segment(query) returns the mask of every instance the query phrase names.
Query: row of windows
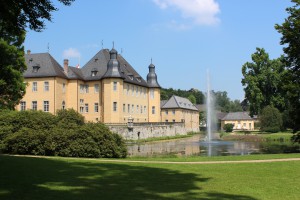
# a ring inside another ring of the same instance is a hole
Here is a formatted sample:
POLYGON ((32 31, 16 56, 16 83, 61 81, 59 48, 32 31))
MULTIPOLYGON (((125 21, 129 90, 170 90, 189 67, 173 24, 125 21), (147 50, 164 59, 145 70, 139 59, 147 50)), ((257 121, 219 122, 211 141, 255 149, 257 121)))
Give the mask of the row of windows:
MULTIPOLYGON (((33 92, 37 92, 38 90, 38 82, 32 82, 32 90, 33 92)), ((46 81, 44 83, 44 91, 48 92, 50 90, 49 83, 50 82, 46 81)), ((65 93, 66 87, 65 83, 63 83, 62 86, 63 93, 65 93)))
MULTIPOLYGON (((80 84, 80 93, 89 93, 89 85, 87 84, 80 84)), ((94 84, 94 93, 99 93, 99 84, 94 84)))
MULTIPOLYGON (((165 114, 168 115, 169 111, 167 110, 165 110, 165 114)), ((172 110, 172 114, 175 115, 175 110, 172 110)))
MULTIPOLYGON (((147 107, 145 106, 140 105, 136 105, 136 113, 145 114, 147 113, 147 107)), ((133 105, 127 104, 127 113, 134 113, 135 111, 135 105, 131 104, 133 105)), ((113 111, 116 112, 118 111, 118 104, 117 102, 113 102, 113 111)), ((155 114, 156 112, 155 106, 152 106, 152 114, 155 114)), ((126 104, 123 104, 123 112, 126 113, 126 104)))
MULTIPOLYGON (((83 105, 83 99, 80 99, 80 104, 81 102, 80 109, 80 113, 89 113, 89 105, 90 104, 86 103, 83 105)), ((97 103, 94 103, 94 112, 97 113, 99 112, 99 103, 95 102, 97 103)))
MULTIPOLYGON (((49 106, 49 101, 43 101, 43 111, 48 112, 49 112, 49 108, 50 104, 49 106)), ((26 101, 21 101, 20 104, 20 109, 21 111, 25 111, 27 107, 26 106, 26 101)), ((32 101, 31 104, 31 109, 33 110, 37 110, 38 102, 36 101, 32 101)), ((64 107, 63 108, 64 110, 64 107)))
MULTIPOLYGON (((133 96, 140 96, 146 98, 146 88, 144 88, 137 86, 126 84, 126 88, 125 86, 124 89, 123 93, 127 95, 131 95, 130 94, 133 96)), ((153 94, 153 99, 154 97, 154 92, 153 94)), ((152 88, 151 90, 153 90, 152 88)))

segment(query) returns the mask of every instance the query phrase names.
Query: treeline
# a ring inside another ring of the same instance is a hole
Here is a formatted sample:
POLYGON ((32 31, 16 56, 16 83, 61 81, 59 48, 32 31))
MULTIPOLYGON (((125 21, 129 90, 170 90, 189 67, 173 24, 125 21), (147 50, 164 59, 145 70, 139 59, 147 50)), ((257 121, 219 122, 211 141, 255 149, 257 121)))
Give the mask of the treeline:
MULTIPOLYGON (((215 109, 222 112, 236 112, 245 110, 249 109, 247 105, 242 103, 238 100, 231 100, 228 96, 226 91, 212 91, 212 93, 214 101, 215 109)), ((188 98, 193 104, 205 104, 205 96, 202 92, 198 90, 193 88, 189 90, 185 90, 169 88, 167 89, 162 87, 161 92, 161 100, 168 100, 172 95, 176 95, 182 97, 188 98)))
POLYGON ((31 155, 59 156, 70 157, 82 157, 105 158, 122 158, 127 156, 127 150, 123 138, 117 134, 110 131, 107 126, 101 123, 84 123, 84 117, 71 108, 70 110, 59 110, 56 115, 40 111, 0 111, 0 153, 31 155))

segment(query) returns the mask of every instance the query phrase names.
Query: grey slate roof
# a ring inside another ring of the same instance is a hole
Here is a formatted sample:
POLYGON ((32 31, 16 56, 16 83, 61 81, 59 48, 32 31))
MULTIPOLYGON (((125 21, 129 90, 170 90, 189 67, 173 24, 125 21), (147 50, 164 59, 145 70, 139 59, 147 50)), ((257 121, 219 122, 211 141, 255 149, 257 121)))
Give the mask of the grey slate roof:
POLYGON ((160 105, 160 107, 164 106, 168 101, 169 100, 161 100, 160 105))
MULTIPOLYGON (((109 62, 110 58, 109 50, 107 49, 102 49, 89 61, 82 67, 82 73, 86 81, 87 80, 99 80, 103 77, 107 70, 107 63, 109 62), (91 71, 95 69, 98 71, 96 76, 91 76, 91 71)), ((121 76, 124 78, 124 81, 130 83, 143 86, 148 87, 147 83, 120 54, 118 54, 117 59, 119 61, 120 67, 121 76)))
POLYGON ((227 120, 252 120, 252 118, 250 117, 248 112, 231 112, 229 113, 222 118, 223 122, 225 120, 229 121, 227 120))
POLYGON ((198 109, 186 98, 181 97, 173 95, 161 108, 164 109, 178 108, 191 110, 198 111, 198 109))
POLYGON ((39 53, 35 54, 25 54, 25 62, 27 66, 27 70, 24 71, 23 75, 25 78, 42 77, 56 77, 67 78, 66 73, 65 75, 64 70, 58 62, 48 53, 39 53), (33 69, 34 66, 39 66, 38 72, 34 72, 33 69))
MULTIPOLYGON (((25 54, 25 61, 27 66, 27 70, 23 74, 25 78, 42 77, 59 77, 67 79, 77 79, 86 81, 93 80, 101 80, 107 71, 107 66, 110 59, 110 53, 108 49, 102 49, 91 59, 81 68, 69 67, 66 75, 63 68, 49 53, 45 53, 25 54), (33 66, 39 66, 38 72, 33 72, 33 66), (92 76, 92 71, 96 70, 97 72, 96 76, 92 76)), ((118 54, 117 59, 120 65, 120 71, 121 75, 125 82, 146 87, 150 87, 147 83, 134 69, 122 56, 123 55, 118 54)))

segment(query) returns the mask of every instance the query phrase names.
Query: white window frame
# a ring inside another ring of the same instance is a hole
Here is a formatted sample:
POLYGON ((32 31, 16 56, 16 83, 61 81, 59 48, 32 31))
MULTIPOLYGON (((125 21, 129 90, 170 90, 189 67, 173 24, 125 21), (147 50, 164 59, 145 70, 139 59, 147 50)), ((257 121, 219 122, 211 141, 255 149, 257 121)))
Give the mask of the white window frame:
POLYGON ((117 91, 117 82, 115 80, 113 83, 113 91, 117 91))
POLYGON ((44 91, 47 92, 49 91, 49 83, 50 82, 46 81, 44 83, 44 91))
POLYGON ((85 103, 85 113, 88 113, 89 111, 89 107, 88 103, 85 103))
POLYGON ((97 113, 99 112, 99 104, 100 103, 96 102, 94 104, 94 112, 97 113))
POLYGON ((20 109, 21 111, 25 111, 26 109, 26 101, 21 101, 20 104, 20 109))
POLYGON ((117 112, 117 102, 113 102, 113 111, 116 112, 117 112))
POLYGON ((94 93, 99 93, 99 84, 94 84, 94 93))
POLYGON ((37 92, 38 91, 38 87, 37 84, 38 86, 37 82, 33 82, 32 85, 32 90, 33 92, 37 92))
POLYGON ((43 108, 44 112, 49 112, 50 105, 49 101, 43 101, 43 108))
POLYGON ((32 104, 31 109, 33 110, 37 110, 37 101, 32 101, 32 104))

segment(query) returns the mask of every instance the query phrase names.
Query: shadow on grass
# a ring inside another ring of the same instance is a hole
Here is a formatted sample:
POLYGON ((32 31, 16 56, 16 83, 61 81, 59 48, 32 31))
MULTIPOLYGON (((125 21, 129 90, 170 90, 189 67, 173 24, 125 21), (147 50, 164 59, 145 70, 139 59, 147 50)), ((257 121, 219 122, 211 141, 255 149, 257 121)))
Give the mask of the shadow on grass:
POLYGON ((253 197, 218 193, 210 193, 202 192, 199 186, 210 180, 210 178, 202 177, 198 174, 188 173, 183 173, 179 171, 162 168, 158 166, 149 167, 145 164, 111 164, 85 160, 67 159, 57 159, 35 158, 22 157, 0 156, 0 199, 131 199, 209 199, 214 200, 221 199, 225 200, 230 199, 253 200, 253 197))

